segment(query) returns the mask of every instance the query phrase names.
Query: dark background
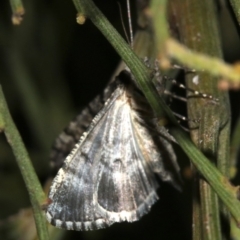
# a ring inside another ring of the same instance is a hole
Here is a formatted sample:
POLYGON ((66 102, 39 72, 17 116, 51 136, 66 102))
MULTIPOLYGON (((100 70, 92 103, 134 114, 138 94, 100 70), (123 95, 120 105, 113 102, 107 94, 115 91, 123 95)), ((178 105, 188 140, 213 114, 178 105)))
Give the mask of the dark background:
MULTIPOLYGON (((72 1, 34 0, 36 1, 24 1, 26 13, 21 26, 13 26, 11 22, 11 9, 8 1, 0 1, 0 81, 11 113, 25 143, 42 184, 46 182, 49 176, 49 151, 54 140, 71 119, 95 96, 100 93, 111 77, 120 60, 118 55, 107 41, 88 19, 82 27, 76 23, 76 11, 72 1)), ((115 224, 110 228, 93 232, 68 232, 64 239, 92 239, 131 239, 135 237, 139 239, 191 239, 191 185, 186 173, 183 177, 184 185, 181 193, 168 184, 162 183, 159 192, 160 199, 153 207, 150 213, 140 221, 131 224, 127 223, 115 224)), ((18 213, 20 209, 29 207, 29 202, 27 192, 11 151, 3 134, 0 134, 0 219, 1 223, 6 223, 10 216, 18 213)), ((239 60, 240 54, 240 44, 235 22, 226 4, 225 8, 219 7, 218 12, 225 60, 231 63, 239 60)), ((117 0, 95 0, 96 4, 119 32, 124 36, 117 0)), ((238 115, 239 92, 231 92, 233 126, 238 115)), ((183 172, 187 173, 187 158, 177 149, 178 158, 183 168, 183 172)), ((125 1, 118 0, 122 6, 123 18, 126 18, 125 1)), ((132 5, 134 26, 136 30, 136 14, 132 5)))

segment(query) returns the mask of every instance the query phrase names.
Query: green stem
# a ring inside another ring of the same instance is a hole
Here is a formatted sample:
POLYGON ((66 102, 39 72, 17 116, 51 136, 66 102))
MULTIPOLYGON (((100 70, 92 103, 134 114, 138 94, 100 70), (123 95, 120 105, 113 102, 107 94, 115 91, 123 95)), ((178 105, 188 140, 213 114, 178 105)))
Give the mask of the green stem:
POLYGON ((240 203, 237 197, 238 191, 239 191, 238 187, 233 187, 230 183, 227 178, 223 176, 209 160, 199 151, 195 147, 192 142, 181 129, 175 128, 171 128, 171 133, 176 139, 179 144, 199 171, 211 185, 211 186, 221 199, 231 213, 240 228, 240 203))
MULTIPOLYGON (((226 63, 222 60, 216 57, 213 57, 188 48, 170 37, 168 33, 168 26, 166 20, 166 0, 153 0, 151 3, 151 10, 149 15, 152 17, 156 38, 157 48, 160 52, 159 58, 160 60, 160 66, 165 66, 165 64, 161 62, 163 58, 166 62, 166 56, 164 58, 164 54, 168 56, 175 59, 190 68, 201 71, 204 69, 204 71, 209 73, 213 76, 221 76, 225 81, 229 81, 231 83, 240 84, 240 72, 233 66, 226 63)), ((231 1, 235 3, 235 9, 236 11, 240 9, 239 6, 240 6, 239 1, 233 0, 231 1)), ((196 42, 198 37, 195 32, 195 40, 196 42)), ((239 16, 240 15, 240 11, 238 11, 239 16)))
POLYGON ((162 111, 159 107, 158 99, 158 93, 149 79, 151 79, 151 72, 145 65, 131 49, 127 43, 122 39, 118 33, 112 26, 105 17, 100 11, 93 3, 91 0, 78 0, 78 4, 75 3, 75 6, 77 6, 77 11, 82 11, 82 14, 89 17, 94 24, 102 33, 122 58, 123 60, 131 70, 134 76, 138 79, 138 83, 140 87, 144 92, 146 97, 151 104, 153 108, 158 116, 162 116, 162 111))
POLYGON ((232 178, 234 178, 237 172, 237 156, 239 151, 240 145, 240 117, 239 117, 233 132, 231 144, 230 149, 230 171, 231 169, 230 176, 232 178))
POLYGON ((226 63, 222 60, 218 58, 209 56, 209 55, 197 52, 198 51, 191 50, 178 42, 171 38, 169 39, 168 39, 166 44, 168 49, 167 51, 169 56, 177 60, 190 68, 201 71, 204 69, 204 71, 209 73, 213 76, 225 78, 223 79, 231 83, 235 83, 239 84, 240 82, 240 73, 233 66, 226 63))
POLYGON ((161 67, 165 68, 169 66, 170 66, 170 62, 167 56, 166 51, 167 50, 166 45, 167 39, 169 39, 168 25, 167 20, 167 5, 168 1, 164 0, 160 0, 162 1, 151 1, 151 7, 150 5, 151 12, 151 16, 154 20, 153 21, 153 25, 155 32, 156 37, 157 39, 157 43, 158 57, 157 57, 159 61, 161 67))
MULTIPOLYGON (((201 71, 188 75, 186 83, 188 87, 201 92, 207 93, 219 99, 218 104, 210 104, 208 100, 188 98, 188 111, 190 119, 199 119, 199 124, 190 123, 191 135, 195 145, 199 147, 218 168, 221 173, 228 177, 229 171, 228 165, 229 163, 229 141, 230 111, 229 101, 226 93, 218 90, 216 78, 214 78, 205 72, 201 71), (199 80, 198 84, 194 84, 192 80, 197 76, 199 80)), ((178 14, 175 17, 179 27, 178 32, 181 39, 190 49, 211 55, 217 59, 222 57, 219 33, 218 28, 215 6, 213 2, 206 0, 199 1, 189 0, 184 0, 180 2, 176 0, 173 8, 178 10, 178 14)), ((219 206, 216 195, 205 181, 200 179, 200 203, 202 219, 202 231, 204 240, 217 239, 222 239, 219 206)), ((222 212, 227 220, 228 215, 226 210, 222 207, 222 212)), ((194 68, 200 67, 191 57, 190 60, 196 64, 194 68)), ((209 66, 214 69, 213 65, 209 66)))
POLYGON ((240 1, 238 0, 229 0, 231 5, 232 5, 233 10, 237 19, 239 26, 240 24, 240 1))
POLYGON ((37 177, 22 140, 18 132, 9 112, 1 86, 0 88, 0 129, 3 130, 10 145, 13 151, 14 155, 16 159, 26 185, 30 198, 33 209, 34 216, 39 239, 44 240, 49 239, 46 220, 41 208, 41 204, 46 198, 44 193, 41 187, 41 185, 37 177))
POLYGON ((193 178, 192 187, 192 213, 193 211, 192 218, 192 239, 195 240, 200 240, 204 239, 202 237, 203 232, 202 229, 203 222, 199 220, 202 219, 202 215, 200 203, 200 197, 199 182, 198 173, 195 173, 196 167, 192 166, 192 170, 195 174, 194 175, 195 177, 193 178))
POLYGON ((15 25, 19 25, 21 23, 23 15, 24 15, 25 11, 21 0, 10 0, 10 4, 12 9, 12 23, 15 25))
POLYGON ((178 124, 172 113, 161 98, 158 95, 150 80, 152 79, 148 69, 138 57, 133 53, 131 49, 119 35, 91 0, 78 0, 77 10, 82 12, 86 17, 91 19, 92 21, 108 40, 119 54, 131 70, 136 79, 136 80, 157 116, 162 116, 163 109, 174 126, 170 128, 171 134, 175 137, 179 144, 190 158, 197 168, 209 182, 213 188, 220 197, 234 217, 238 224, 240 225, 240 204, 237 198, 237 188, 232 187, 228 181, 209 161, 193 144, 191 141, 180 128, 176 127, 178 124))

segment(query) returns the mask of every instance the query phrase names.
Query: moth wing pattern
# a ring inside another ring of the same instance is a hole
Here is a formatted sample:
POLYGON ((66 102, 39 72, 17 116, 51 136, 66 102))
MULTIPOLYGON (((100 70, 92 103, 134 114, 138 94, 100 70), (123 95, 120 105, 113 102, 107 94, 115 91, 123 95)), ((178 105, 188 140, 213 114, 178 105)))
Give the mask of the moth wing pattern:
POLYGON ((127 221, 131 222, 135 221, 148 212, 153 204, 158 198, 156 191, 158 184, 154 175, 157 173, 163 181, 168 181, 178 188, 179 170, 173 148, 170 141, 174 140, 163 126, 156 131, 157 124, 154 120, 154 115, 144 96, 135 84, 130 73, 126 71, 122 71, 115 83, 115 89, 104 105, 102 109, 93 119, 88 129, 83 135, 72 151, 66 159, 62 167, 53 181, 50 191, 49 196, 51 204, 48 205, 46 212, 47 220, 54 226, 71 230, 93 230, 103 228, 116 222, 127 221))
POLYGON ((117 85, 115 81, 107 85, 102 94, 97 95, 86 107, 82 109, 80 113, 72 120, 60 134, 56 139, 52 147, 50 154, 50 158, 52 173, 55 176, 60 167, 61 168, 65 159, 77 143, 82 135, 88 128, 92 120, 103 107, 105 102, 108 100, 112 93, 116 89, 117 85))
POLYGON ((90 230, 102 228, 110 225, 115 222, 127 221, 131 222, 137 220, 148 211, 152 205, 158 198, 156 192, 158 185, 150 165, 144 158, 138 144, 137 139, 136 130, 133 123, 135 112, 131 110, 124 85, 119 85, 98 115, 93 120, 88 130, 83 136, 80 141, 66 159, 62 168, 60 169, 51 186, 49 196, 52 202, 48 207, 46 213, 48 221, 57 227, 64 228, 71 230, 90 230))

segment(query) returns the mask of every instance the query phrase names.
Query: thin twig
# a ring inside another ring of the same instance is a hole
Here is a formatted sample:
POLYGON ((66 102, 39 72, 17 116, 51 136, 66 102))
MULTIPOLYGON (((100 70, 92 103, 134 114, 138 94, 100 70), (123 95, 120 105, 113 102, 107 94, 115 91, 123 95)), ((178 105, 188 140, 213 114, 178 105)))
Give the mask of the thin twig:
POLYGON ((12 23, 15 25, 19 25, 23 19, 23 16, 25 12, 23 5, 21 0, 10 0, 10 2, 12 10, 12 23))
POLYGON ((41 207, 42 202, 45 200, 45 195, 41 187, 41 185, 37 177, 24 145, 22 140, 8 110, 8 109, 1 86, 0 88, 0 129, 3 130, 10 145, 13 151, 14 155, 16 159, 26 185, 30 198, 33 210, 38 236, 40 240, 45 240, 49 239, 48 231, 47 228, 47 224, 43 213, 41 207))
MULTIPOLYGON (((188 75, 186 82, 187 86, 202 92, 207 93, 215 97, 219 98, 218 103, 210 104, 206 101, 200 98, 193 99, 188 99, 188 110, 189 118, 199 119, 199 124, 190 123, 191 135, 193 141, 203 153, 207 155, 209 160, 216 165, 221 173, 228 177, 229 135, 226 134, 229 129, 230 122, 229 104, 228 97, 226 92, 220 92, 218 88, 216 79, 209 74, 203 71, 199 71, 188 75), (193 77, 197 74, 199 81, 197 85, 193 83, 193 77)), ((178 33, 184 44, 194 51, 196 51, 214 56, 220 60, 222 56, 218 28, 217 19, 215 15, 215 7, 214 2, 206 0, 199 1, 194 4, 190 4, 190 0, 183 0, 180 2, 175 0, 171 7, 176 14, 174 19, 179 24, 178 33), (184 18, 181 17, 184 13, 184 18)), ((200 194, 199 206, 201 213, 201 220, 202 224, 200 230, 194 229, 197 233, 193 235, 198 239, 197 234, 201 234, 204 240, 218 239, 222 239, 219 202, 215 193, 205 180, 196 175, 196 181, 199 180, 199 190, 200 194)), ((199 215, 199 210, 195 208, 193 214, 194 225, 199 220, 194 215, 199 215)), ((225 217, 225 222, 228 222, 226 210, 222 207, 222 214, 224 210, 225 217)), ((196 62, 194 69, 199 68, 196 62)))
POLYGON ((169 38, 166 43, 167 51, 168 55, 173 58, 177 60, 188 67, 196 70, 208 72, 209 73, 213 76, 221 77, 230 82, 234 84, 240 84, 240 72, 233 66, 226 63, 222 60, 218 58, 214 57, 191 50, 181 44, 175 40, 171 38, 169 38))
MULTIPOLYGON (((155 31, 157 42, 157 47, 160 53, 161 54, 157 57, 161 60, 159 62, 161 67, 167 66, 166 63, 167 62, 166 58, 169 57, 173 58, 177 60, 188 67, 196 70, 209 72, 213 76, 221 76, 226 81, 236 84, 240 85, 240 72, 237 67, 228 64, 218 58, 214 57, 191 50, 186 47, 170 37, 168 33, 168 27, 165 8, 166 2, 165 0, 163 1, 152 1, 151 11, 148 12, 149 16, 153 17, 154 15, 153 23, 157 25, 155 27, 155 31)), ((232 0, 232 2, 237 2, 237 1, 232 0)), ((238 3, 238 7, 240 4, 238 3)))
POLYGON ((226 205, 234 217, 238 225, 240 226, 240 204, 237 197, 238 188, 232 186, 229 182, 227 178, 222 175, 198 149, 194 146, 192 142, 180 128, 175 118, 172 114, 170 110, 158 95, 150 80, 151 80, 151 75, 146 67, 138 57, 133 53, 131 49, 120 36, 94 4, 91 0, 78 0, 78 6, 81 6, 79 10, 83 11, 83 14, 89 18, 103 34, 108 40, 119 54, 131 70, 135 77, 139 85, 157 116, 161 116, 164 110, 173 125, 170 129, 171 134, 175 137, 179 144, 183 149, 198 169, 211 185, 221 199, 226 205))
POLYGON ((240 24, 240 1, 238 0, 231 0, 229 1, 232 6, 234 12, 237 19, 239 26, 240 24))
POLYGON ((128 43, 131 45, 131 42, 129 38, 124 24, 122 11, 121 4, 118 2, 117 1, 119 8, 121 21, 124 33, 128 43))
POLYGON ((130 2, 131 1, 127 0, 127 11, 129 27, 130 41, 131 48, 133 49, 133 33, 132 24, 131 13, 130 2))
POLYGON ((167 39, 169 39, 168 27, 167 18, 167 0, 163 0, 161 1, 151 1, 150 12, 149 10, 150 16, 154 18, 153 23, 153 25, 155 33, 158 53, 158 57, 157 57, 159 61, 160 67, 164 68, 168 68, 171 66, 170 61, 167 55, 166 48, 167 39))
POLYGON ((231 169, 230 177, 233 178, 234 178, 237 173, 237 156, 239 152, 240 144, 240 116, 238 119, 232 135, 232 139, 230 147, 230 171, 231 169))

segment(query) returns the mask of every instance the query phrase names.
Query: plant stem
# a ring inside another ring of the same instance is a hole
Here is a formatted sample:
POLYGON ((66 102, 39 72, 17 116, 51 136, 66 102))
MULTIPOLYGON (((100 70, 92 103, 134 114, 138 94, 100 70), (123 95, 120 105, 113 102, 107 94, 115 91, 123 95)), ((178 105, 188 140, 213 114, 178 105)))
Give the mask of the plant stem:
POLYGON ((41 185, 37 177, 24 145, 22 140, 18 132, 9 112, 1 86, 0 89, 0 129, 4 131, 6 137, 13 151, 14 155, 16 159, 26 185, 30 198, 31 204, 32 204, 35 221, 38 234, 40 240, 45 240, 49 239, 46 220, 41 208, 41 204, 45 199, 45 195, 41 187, 41 185))
POLYGON ((151 72, 145 65, 131 49, 127 43, 122 39, 114 28, 113 28, 105 17, 93 3, 92 1, 85 0, 81 0, 74 4, 77 6, 77 10, 82 12, 83 15, 90 18, 95 25, 103 34, 115 49, 121 56, 123 60, 131 70, 135 77, 137 77, 140 88, 143 89, 147 99, 155 110, 158 116, 162 116, 163 112, 159 107, 158 98, 158 94, 150 80, 151 72))
POLYGON ((232 6, 234 12, 237 19, 239 26, 240 24, 240 1, 238 0, 231 0, 229 1, 232 6))
POLYGON ((179 144, 199 171, 206 179, 214 190, 218 195, 227 207, 228 209, 234 217, 236 222, 238 226, 240 226, 239 218, 239 213, 236 213, 236 211, 240 212, 239 211, 240 204, 238 198, 237 200, 237 195, 240 189, 231 185, 227 178, 222 175, 216 168, 201 152, 196 150, 195 146, 193 145, 191 141, 182 130, 173 127, 170 131, 171 133, 176 139, 179 144))
MULTIPOLYGON (((219 92, 217 85, 217 79, 213 78, 205 72, 201 71, 193 74, 188 74, 187 83, 188 87, 201 92, 207 93, 219 99, 219 102, 210 104, 208 100, 189 98, 188 103, 189 119, 199 119, 199 124, 190 123, 191 134, 193 140, 196 146, 198 146, 219 169, 225 176, 229 175, 228 159, 229 155, 230 110, 228 95, 224 92, 219 92), (198 84, 194 84, 192 80, 196 75, 199 79, 198 84)), ((177 21, 179 25, 179 35, 183 42, 190 48, 196 51, 210 55, 216 59, 222 58, 221 48, 219 40, 218 26, 215 14, 215 5, 210 1, 205 0, 201 1, 183 0, 180 5, 176 0, 174 6, 178 10, 177 21)), ((202 219, 202 239, 221 239, 220 216, 219 208, 217 198, 215 194, 210 187, 204 180, 200 179, 200 203, 202 219)), ((222 209, 227 219, 227 211, 222 209)), ((193 62, 195 61, 192 58, 188 59, 193 62)), ((212 64, 208 67, 215 68, 212 64)), ((200 66, 196 65, 195 69, 200 66)))
POLYGON ((233 178, 234 178, 237 172, 237 168, 236 170, 237 164, 237 155, 239 151, 240 145, 240 116, 238 119, 232 135, 230 150, 230 171, 231 169, 230 177, 233 178))
POLYGON ((208 54, 201 53, 193 49, 193 50, 186 47, 175 40, 171 38, 169 38, 166 43, 168 55, 173 58, 192 69, 202 71, 204 68, 204 71, 209 73, 213 76, 219 77, 219 76, 225 79, 230 82, 235 83, 240 83, 240 73, 233 66, 226 63, 221 59, 207 55, 208 54))
POLYGON ((169 68, 170 66, 170 62, 168 57, 167 56, 167 50, 166 45, 167 39, 169 39, 168 27, 167 18, 167 2, 166 0, 163 0, 159 1, 151 1, 150 12, 151 17, 155 20, 153 20, 153 25, 155 32, 155 33, 157 40, 157 46, 158 55, 157 59, 159 60, 160 66, 160 67, 165 68, 169 68))
MULTIPOLYGON (((166 20, 166 0, 152 0, 151 5, 151 10, 149 14, 152 18, 157 41, 157 48, 160 52, 159 56, 160 63, 160 67, 165 65, 160 61, 163 59, 166 61, 167 56, 175 59, 190 68, 201 71, 204 69, 204 71, 209 73, 213 76, 221 76, 224 80, 240 85, 240 71, 235 67, 225 63, 223 60, 213 56, 207 55, 208 52, 204 53, 192 48, 190 49, 183 45, 178 42, 169 36, 168 31, 168 26, 166 20)), ((199 41, 198 37, 199 38, 204 37, 197 34, 197 32, 193 33, 194 34, 193 38, 195 42, 199 41)), ((179 10, 176 10, 175 15, 181 15, 182 21, 187 18, 181 14, 179 10)), ((236 0, 232 0, 232 2, 239 2, 235 4, 235 10, 239 9, 240 2, 236 0)), ((191 5, 197 5, 192 2, 191 5)), ((211 19, 204 19, 207 20, 211 19)))
POLYGON ((119 54, 131 70, 136 79, 136 80, 157 116, 162 116, 164 110, 173 125, 170 129, 170 133, 174 136, 179 144, 184 150, 200 172, 207 180, 231 212, 238 224, 240 225, 240 204, 237 197, 238 188, 232 187, 228 181, 210 162, 193 144, 191 140, 186 135, 178 126, 178 124, 172 113, 161 98, 158 95, 151 82, 151 76, 149 71, 140 59, 132 52, 130 48, 119 35, 93 3, 91 0, 78 0, 77 9, 82 12, 82 14, 91 19, 92 21, 108 40, 119 54))
POLYGON ((10 2, 12 10, 12 23, 15 25, 19 25, 21 23, 23 15, 24 15, 25 11, 21 0, 10 0, 10 2))

